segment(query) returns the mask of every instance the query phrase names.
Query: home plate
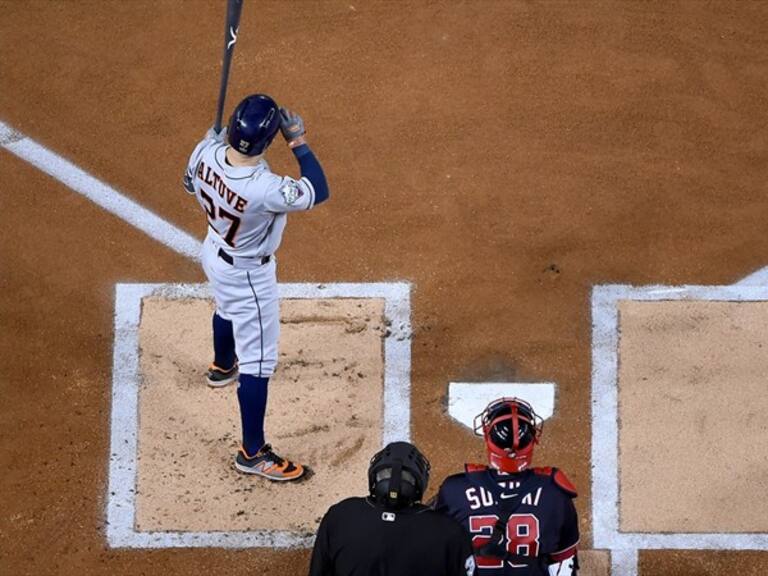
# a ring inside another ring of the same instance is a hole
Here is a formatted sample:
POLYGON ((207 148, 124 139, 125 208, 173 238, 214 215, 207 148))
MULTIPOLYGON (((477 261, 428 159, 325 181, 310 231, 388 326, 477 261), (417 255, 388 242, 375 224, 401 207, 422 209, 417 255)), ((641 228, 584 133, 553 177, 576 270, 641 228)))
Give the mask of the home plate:
POLYGON ((556 383, 461 383, 453 382, 449 385, 448 400, 448 410, 451 417, 471 429, 475 416, 481 413, 488 404, 494 400, 504 397, 517 397, 530 403, 538 415, 545 421, 554 414, 556 383))

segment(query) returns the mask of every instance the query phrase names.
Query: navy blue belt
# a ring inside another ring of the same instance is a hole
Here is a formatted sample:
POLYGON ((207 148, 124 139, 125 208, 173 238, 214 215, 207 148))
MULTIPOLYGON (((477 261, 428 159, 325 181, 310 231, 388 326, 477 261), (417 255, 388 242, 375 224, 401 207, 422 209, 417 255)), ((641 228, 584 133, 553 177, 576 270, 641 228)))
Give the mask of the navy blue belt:
MULTIPOLYGON (((226 262, 231 265, 234 265, 234 258, 229 254, 223 250, 224 249, 219 248, 218 253, 218 257, 226 262)), ((258 262, 262 265, 269 263, 271 259, 271 256, 264 256, 262 257, 245 258, 243 259, 253 260, 258 262)), ((243 258, 242 256, 238 258, 243 258)))

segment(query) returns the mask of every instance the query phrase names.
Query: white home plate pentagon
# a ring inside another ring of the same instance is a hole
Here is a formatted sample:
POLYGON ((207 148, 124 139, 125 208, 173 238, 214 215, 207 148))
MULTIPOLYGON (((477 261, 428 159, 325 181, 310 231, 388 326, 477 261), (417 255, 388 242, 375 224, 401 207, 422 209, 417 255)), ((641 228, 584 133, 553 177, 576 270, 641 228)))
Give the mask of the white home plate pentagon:
POLYGON ((448 409, 450 416, 468 428, 472 429, 475 416, 481 413, 491 401, 505 397, 516 397, 531 403, 536 413, 545 421, 553 416, 555 405, 556 385, 552 383, 514 383, 492 382, 462 383, 453 382, 449 384, 448 399, 448 409))
POLYGON ((235 385, 213 390, 204 383, 204 372, 211 358, 211 301, 200 299, 168 299, 161 297, 144 298, 139 332, 140 362, 138 454, 135 529, 141 532, 225 532, 274 530, 310 534, 329 505, 347 496, 365 493, 368 460, 381 447, 384 373, 383 348, 385 329, 383 299, 324 299, 282 300, 280 359, 277 375, 270 381, 266 432, 276 451, 311 466, 316 475, 303 483, 276 484, 261 478, 241 475, 231 465, 241 435, 235 385))

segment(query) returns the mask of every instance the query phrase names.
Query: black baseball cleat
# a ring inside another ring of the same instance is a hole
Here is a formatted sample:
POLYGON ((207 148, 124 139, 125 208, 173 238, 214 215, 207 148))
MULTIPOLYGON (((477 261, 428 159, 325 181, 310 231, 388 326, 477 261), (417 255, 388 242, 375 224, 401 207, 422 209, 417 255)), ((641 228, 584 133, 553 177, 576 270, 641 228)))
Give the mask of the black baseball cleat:
POLYGON ((236 363, 231 369, 227 370, 220 368, 212 363, 207 372, 206 377, 208 385, 216 388, 225 386, 236 380, 238 377, 238 368, 236 363))

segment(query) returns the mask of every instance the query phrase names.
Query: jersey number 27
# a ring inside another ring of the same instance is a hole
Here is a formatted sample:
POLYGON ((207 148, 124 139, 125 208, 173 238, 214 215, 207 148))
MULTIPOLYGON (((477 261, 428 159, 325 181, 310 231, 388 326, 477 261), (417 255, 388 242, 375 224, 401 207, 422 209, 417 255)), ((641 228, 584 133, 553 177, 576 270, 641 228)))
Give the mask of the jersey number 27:
POLYGON ((231 247, 235 246, 234 242, 235 236, 240 225, 241 219, 233 214, 218 207, 218 218, 222 218, 232 221, 225 235, 222 235, 214 223, 217 218, 217 212, 216 207, 211 197, 205 191, 200 191, 201 196, 206 203, 205 210, 208 216, 209 222, 212 228, 223 237, 224 241, 231 247))
MULTIPOLYGON (((534 514, 512 514, 507 522, 505 538, 507 551, 512 554, 534 557, 538 555, 539 547, 539 520, 534 514)), ((470 532, 474 534, 473 539, 473 547, 477 549, 487 544, 493 533, 494 527, 500 518, 496 515, 475 515, 469 517, 469 524, 470 532)), ((476 559, 478 568, 504 568, 504 560, 499 558, 478 556, 476 559)))

